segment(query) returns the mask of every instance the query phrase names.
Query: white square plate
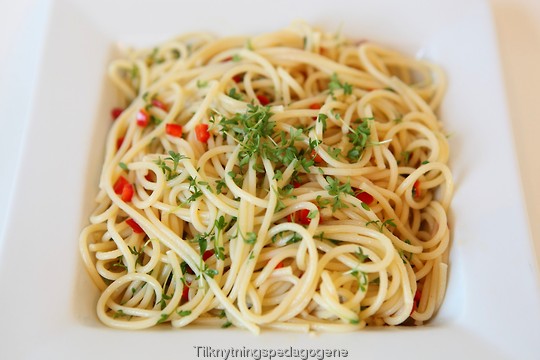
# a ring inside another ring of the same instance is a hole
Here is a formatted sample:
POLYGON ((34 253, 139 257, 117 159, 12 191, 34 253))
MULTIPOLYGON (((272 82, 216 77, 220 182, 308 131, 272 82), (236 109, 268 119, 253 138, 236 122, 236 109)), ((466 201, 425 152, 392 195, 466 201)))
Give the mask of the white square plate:
POLYGON ((91 1, 76 0, 51 2, 38 80, 14 197, 0 255, 0 325, 1 335, 0 358, 147 358, 197 358, 196 346, 279 349, 292 347, 348 350, 348 359, 397 358, 403 359, 508 358, 531 359, 540 357, 540 285, 525 214, 505 102, 494 32, 489 8, 484 2, 411 0, 406 3, 399 1, 254 1, 91 1), (115 100, 105 74, 108 62, 115 56, 115 44, 148 45, 186 31, 205 30, 219 34, 256 33, 282 28, 298 17, 329 31, 343 25, 347 36, 369 39, 441 64, 447 73, 450 85, 440 114, 451 137, 451 166, 458 186, 452 206, 454 231, 447 296, 435 320, 423 327, 378 328, 354 333, 309 335, 266 331, 257 337, 245 331, 230 329, 174 329, 167 327, 137 332, 108 329, 98 321, 94 311, 98 295, 80 262, 77 238, 93 207, 106 133, 110 124, 108 112, 115 100))

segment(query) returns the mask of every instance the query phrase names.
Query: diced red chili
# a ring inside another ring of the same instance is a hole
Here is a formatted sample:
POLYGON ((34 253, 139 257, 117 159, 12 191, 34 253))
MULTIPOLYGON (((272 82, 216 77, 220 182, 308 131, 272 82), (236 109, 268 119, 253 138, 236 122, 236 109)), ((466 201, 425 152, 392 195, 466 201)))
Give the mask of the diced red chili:
POLYGON ((256 96, 261 105, 265 106, 269 104, 270 102, 270 100, 264 95, 260 94, 256 96))
POLYGON ((182 293, 182 300, 187 301, 185 302, 189 301, 189 285, 191 284, 190 282, 186 282, 186 284, 184 284, 184 287, 182 293))
POLYGON ((139 234, 144 233, 144 231, 140 226, 140 225, 136 223, 133 219, 130 218, 126 220, 126 223, 132 228, 133 232, 139 234))
POLYGON ((202 261, 206 261, 209 258, 214 255, 214 250, 206 250, 203 254, 202 259, 204 260, 202 261))
POLYGON ((293 181, 292 184, 294 188, 299 188, 302 184, 298 181, 293 181))
POLYGON ((117 180, 113 186, 113 189, 116 194, 121 195, 125 186, 128 184, 129 184, 129 182, 125 177, 121 176, 117 179, 117 180))
POLYGON ((137 125, 143 127, 144 127, 148 126, 150 118, 150 116, 148 112, 143 108, 144 109, 141 109, 137 112, 136 117, 137 125))
POLYGON ((169 123, 170 124, 166 124, 166 133, 169 135, 176 137, 182 137, 183 129, 181 125, 177 124, 173 124, 169 123))
POLYGON ((155 176, 154 172, 150 171, 145 175, 145 178, 146 180, 151 182, 155 182, 156 179, 155 176))
POLYGON ((418 181, 417 179, 413 185, 413 196, 416 200, 417 199, 421 197, 420 183, 419 179, 418 181))
POLYGON ((195 129, 197 140, 203 143, 207 143, 208 139, 210 138, 210 134, 208 130, 208 124, 199 124, 195 126, 195 129))
POLYGON ((124 109, 116 107, 111 110, 111 116, 113 120, 115 120, 121 115, 124 110, 124 109))
POLYGON ((125 202, 130 202, 132 199, 134 193, 134 189, 132 184, 128 183, 124 185, 123 190, 122 188, 121 199, 125 202))
POLYGON ((236 74, 238 75, 233 76, 233 80, 235 83, 239 83, 243 81, 243 77, 245 77, 241 74, 236 74))
POLYGON ((276 265, 275 269, 278 269, 283 268, 284 264, 283 265, 283 261, 281 261, 276 265))
MULTIPOLYGON (((319 110, 322 106, 322 105, 318 103, 314 103, 310 105, 310 109, 317 110, 319 110)), ((313 120, 315 120, 318 118, 316 117, 312 117, 313 120)))
POLYGON ((323 160, 321 156, 317 153, 315 149, 313 149, 311 153, 311 157, 316 164, 319 164, 323 162, 323 160))
POLYGON ((421 297, 421 291, 417 289, 415 293, 414 299, 413 302, 413 307, 411 313, 411 314, 416 311, 419 305, 419 304, 421 297))
POLYGON ((120 149, 120 148, 122 145, 125 138, 126 137, 121 137, 117 139, 117 143, 116 144, 117 150, 120 149))
POLYGON ((309 213, 309 209, 301 209, 289 215, 288 214, 287 218, 289 222, 294 222, 303 225, 308 225, 311 223, 311 219, 308 217, 309 213))
POLYGON ((159 108, 165 111, 168 111, 168 107, 164 103, 159 100, 155 99, 154 98, 151 102, 151 104, 155 107, 159 108))
POLYGON ((364 191, 362 191, 356 194, 357 199, 358 199, 368 205, 370 205, 373 201, 374 200, 373 196, 368 193, 364 191))

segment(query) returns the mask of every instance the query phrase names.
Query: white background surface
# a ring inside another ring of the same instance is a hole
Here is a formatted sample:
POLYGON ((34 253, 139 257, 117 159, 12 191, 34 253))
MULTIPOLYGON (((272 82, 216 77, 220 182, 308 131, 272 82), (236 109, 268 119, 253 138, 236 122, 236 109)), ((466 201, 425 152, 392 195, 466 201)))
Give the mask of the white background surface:
MULTIPOLYGON (((490 0, 495 20, 508 103, 513 131, 513 136, 519 161, 523 190, 529 216, 530 229, 536 246, 537 255, 540 259, 540 177, 540 162, 538 158, 540 154, 540 81, 540 0, 490 0)), ((16 87, 8 88, 0 86, 1 107, 0 118, 0 234, 4 233, 5 226, 9 213, 8 209, 17 170, 18 161, 23 144, 23 134, 28 117, 30 100, 27 95, 33 87, 41 50, 37 46, 42 35, 39 30, 43 28, 44 22, 45 1, 33 0, 0 0, 2 19, 0 23, 0 84, 17 83, 16 87), (16 78, 17 82, 8 81, 16 78)))
MULTIPOLYGON (((540 74, 538 67, 540 63, 540 5, 537 1, 529 0, 513 1, 493 0, 493 5, 506 84, 507 97, 511 113, 512 126, 522 174, 523 191, 529 211, 532 229, 536 240, 536 244, 540 244, 540 226, 534 223, 540 213, 540 165, 535 154, 540 154, 540 144, 535 138, 540 129, 540 111, 536 107, 540 74)), ((0 24, 0 106, 2 110, 0 118, 0 205, 0 229, 2 233, 9 213, 8 206, 17 171, 20 149, 27 146, 23 141, 24 137, 25 122, 29 115, 31 99, 27 94, 34 86, 34 80, 41 51, 35 44, 42 44, 40 30, 44 28, 45 15, 39 11, 48 9, 45 2, 34 0, 26 0, 18 2, 0 2, 4 20, 0 24), (15 84, 9 89, 1 84, 15 84)), ((35 182, 45 177, 57 177, 59 182, 65 181, 61 171, 49 174, 41 173, 35 174, 35 182)), ((37 152, 35 158, 36 163, 50 161, 57 170, 62 159, 46 159, 37 152)), ((499 193, 492 194, 494 198, 504 198, 508 190, 501 188, 499 193)), ((486 120, 486 131, 478 136, 490 136, 489 123, 486 120)), ((32 198, 25 196, 22 200, 27 202, 27 207, 32 207, 32 198)), ((62 164, 68 172, 71 166, 80 167, 80 164, 62 164)), ((28 218, 28 226, 37 223, 28 218)), ((140 338, 142 334, 136 334, 135 338, 140 338)), ((497 174, 493 174, 495 182, 497 174)), ((497 231, 493 228, 485 230, 497 231)), ((507 169, 501 168, 501 173, 507 169)))

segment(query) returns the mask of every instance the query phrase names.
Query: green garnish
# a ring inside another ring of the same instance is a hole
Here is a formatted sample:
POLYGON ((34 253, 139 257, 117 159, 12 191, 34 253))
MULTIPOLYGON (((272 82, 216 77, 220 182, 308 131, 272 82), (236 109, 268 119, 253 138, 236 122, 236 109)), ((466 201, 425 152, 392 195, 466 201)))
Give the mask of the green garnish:
POLYGON ((328 87, 330 95, 334 98, 334 91, 339 90, 337 89, 342 89, 344 94, 347 95, 351 95, 352 93, 352 85, 346 82, 342 83, 339 79, 336 73, 333 73, 330 80, 328 87))
POLYGON ((354 193, 349 182, 342 184, 336 179, 330 176, 326 176, 325 178, 329 185, 325 187, 325 188, 330 196, 333 196, 332 210, 335 212, 338 209, 349 207, 341 201, 341 195, 346 194, 353 195, 354 193))
POLYGON ((177 313, 178 315, 182 317, 188 316, 193 312, 190 310, 179 310, 177 313))

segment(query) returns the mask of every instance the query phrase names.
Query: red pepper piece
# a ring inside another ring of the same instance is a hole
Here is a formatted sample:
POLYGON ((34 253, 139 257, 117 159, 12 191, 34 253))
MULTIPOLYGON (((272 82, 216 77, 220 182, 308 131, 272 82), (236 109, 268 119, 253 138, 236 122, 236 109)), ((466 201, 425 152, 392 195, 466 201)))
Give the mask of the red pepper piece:
POLYGON ((362 191, 356 194, 356 198, 369 205, 373 202, 374 199, 373 196, 368 193, 364 191, 362 191))
POLYGON ((411 311, 411 314, 416 311, 419 305, 419 304, 421 297, 421 291, 417 289, 415 293, 413 304, 413 307, 411 311))
MULTIPOLYGON (((310 105, 310 109, 317 110, 319 110, 322 106, 322 105, 318 103, 314 103, 310 105)), ((312 117, 313 120, 315 120, 318 118, 316 117, 312 117)))
POLYGON ((151 102, 151 104, 155 107, 159 108, 165 111, 168 111, 168 107, 164 103, 159 100, 155 99, 154 98, 151 102))
POLYGON ((210 134, 208 130, 208 124, 199 124, 195 126, 195 129, 197 140, 203 143, 207 143, 208 139, 210 138, 210 134))
POLYGON ((121 137, 117 139, 117 143, 116 144, 117 150, 120 149, 120 148, 122 145, 125 138, 126 137, 121 137))
POLYGON ((144 127, 148 126, 150 118, 150 116, 148 112, 143 108, 144 109, 141 109, 137 112, 136 117, 137 125, 143 127, 144 127))
POLYGON ((418 181, 417 179, 413 185, 413 196, 416 200, 417 199, 421 197, 420 183, 419 179, 418 181))
POLYGON ((270 100, 264 95, 261 94, 256 96, 261 105, 264 106, 268 105, 270 102, 270 100))
POLYGON ((303 225, 309 225, 311 221, 312 220, 308 217, 309 213, 309 209, 301 209, 289 215, 288 214, 287 218, 289 222, 294 222, 303 225))
POLYGON ((132 228, 133 232, 139 234, 144 233, 144 231, 140 226, 140 225, 136 223, 133 219, 130 218, 126 220, 126 223, 132 228))
POLYGON ((113 120, 115 120, 121 115, 124 110, 124 109, 116 107, 111 110, 111 116, 113 120))
POLYGON ((123 190, 122 188, 121 199, 125 202, 130 202, 132 199, 134 193, 134 189, 132 184, 128 183, 124 185, 123 190))
POLYGON ((204 260, 202 261, 206 261, 209 258, 214 255, 214 250, 206 250, 203 254, 202 259, 204 260))
POLYGON ((172 136, 181 138, 182 137, 183 129, 181 125, 177 124, 166 124, 166 132, 167 134, 172 136))
POLYGON ((185 286, 184 287, 182 293, 182 300, 187 302, 188 300, 189 302, 189 285, 191 285, 190 281, 183 285, 185 286))
POLYGON ((115 193, 119 195, 122 194, 124 187, 129 183, 125 177, 121 176, 117 179, 117 180, 113 186, 113 189, 115 193))
POLYGON ((317 153, 315 149, 313 149, 311 153, 311 157, 316 164, 319 164, 323 162, 323 160, 321 156, 317 153))

